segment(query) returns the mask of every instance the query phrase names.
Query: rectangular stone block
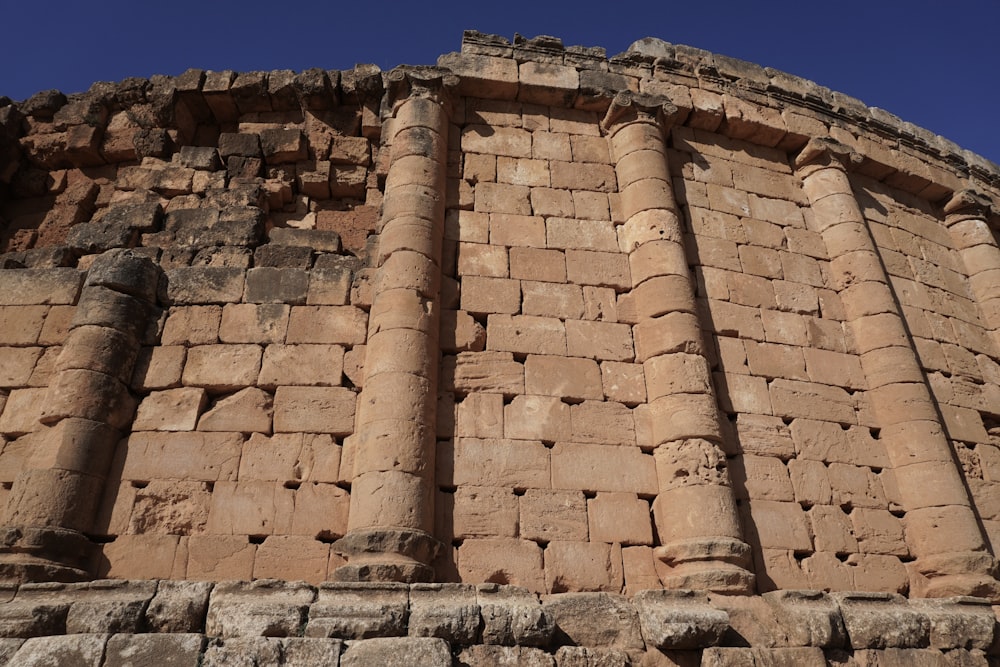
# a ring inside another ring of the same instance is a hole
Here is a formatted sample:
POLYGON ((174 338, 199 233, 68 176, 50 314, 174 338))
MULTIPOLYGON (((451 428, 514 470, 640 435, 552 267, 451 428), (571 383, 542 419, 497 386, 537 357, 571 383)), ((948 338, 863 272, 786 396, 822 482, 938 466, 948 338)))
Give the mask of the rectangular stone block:
POLYGON ((604 491, 637 493, 643 495, 657 493, 656 469, 652 456, 645 454, 638 448, 591 444, 579 444, 558 442, 551 450, 552 487, 559 489, 578 489, 590 492, 604 491))
POLYGON ((194 432, 168 433, 145 432, 133 434, 119 444, 118 456, 123 458, 122 480, 149 480, 157 478, 212 481, 235 480, 244 436, 238 433, 216 433, 194 432))
POLYGON ((452 446, 440 448, 439 466, 445 466, 447 458, 452 461, 451 468, 445 475, 439 475, 439 483, 446 484, 448 479, 456 486, 460 487, 464 485, 520 489, 533 488, 548 488, 550 484, 549 450, 539 441, 523 440, 457 438, 452 446))
POLYGON ((337 345, 319 345, 303 344, 301 345, 269 345, 265 347, 261 369, 257 383, 261 387, 274 388, 280 385, 332 386, 342 385, 344 365, 344 347, 337 345))
POLYGON ((259 345, 202 345, 189 348, 182 379, 184 384, 188 386, 203 387, 209 391, 215 393, 238 390, 255 384, 260 370, 262 351, 259 345))
POLYGON ((189 304, 234 303, 242 300, 244 289, 244 271, 239 268, 217 267, 183 267, 167 271, 165 280, 160 283, 165 286, 165 299, 168 304, 184 305, 189 304))
POLYGON ((289 344, 302 343, 335 344, 354 346, 364 344, 367 337, 367 313, 355 306, 292 306, 285 343, 289 344))
POLYGON ((493 314, 487 318, 487 349, 492 350, 519 353, 534 353, 560 355, 566 355, 566 334, 563 322, 554 318, 523 315, 511 315, 493 314))
POLYGON ((282 303, 248 304, 227 304, 223 307, 218 339, 224 343, 280 343, 284 341, 287 331, 290 307, 282 303))
POLYGON ((276 389, 274 403, 274 429, 276 433, 285 432, 327 433, 337 436, 345 436, 353 433, 355 409, 357 402, 357 395, 352 390, 339 387, 298 387, 284 386, 276 389))
POLYGON ((542 551, 537 543, 527 540, 508 538, 465 539, 458 549, 458 572, 463 581, 476 582, 499 582, 522 587, 534 593, 541 593, 545 591, 545 584, 542 551))
POLYGON ((0 306, 74 304, 78 298, 84 274, 73 268, 49 268, 45 269, 10 269, 0 270, 0 306))

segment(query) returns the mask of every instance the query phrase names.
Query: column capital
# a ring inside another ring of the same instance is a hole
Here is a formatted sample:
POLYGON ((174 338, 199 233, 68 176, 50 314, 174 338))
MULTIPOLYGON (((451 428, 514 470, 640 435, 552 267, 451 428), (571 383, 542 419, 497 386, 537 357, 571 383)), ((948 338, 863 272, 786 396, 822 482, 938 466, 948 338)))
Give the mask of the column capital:
POLYGON ((414 97, 420 97, 430 99, 439 104, 447 104, 451 98, 451 92, 459 85, 459 77, 455 75, 448 69, 432 67, 399 66, 389 71, 386 76, 387 100, 389 108, 393 108, 407 99, 414 97))
POLYGON ((975 189, 967 188, 955 192, 948 202, 944 206, 945 215, 960 215, 968 217, 979 217, 987 220, 995 211, 992 200, 983 193, 975 189))
POLYGON ((830 137, 818 137, 810 140, 795 159, 794 165, 797 170, 809 166, 839 166, 845 169, 849 169, 862 161, 863 157, 848 146, 837 141, 830 137))
POLYGON ((666 96, 638 93, 631 91, 621 91, 615 95, 601 125, 607 134, 612 135, 623 126, 635 122, 645 122, 659 125, 665 129, 672 123, 678 112, 677 108, 666 96))

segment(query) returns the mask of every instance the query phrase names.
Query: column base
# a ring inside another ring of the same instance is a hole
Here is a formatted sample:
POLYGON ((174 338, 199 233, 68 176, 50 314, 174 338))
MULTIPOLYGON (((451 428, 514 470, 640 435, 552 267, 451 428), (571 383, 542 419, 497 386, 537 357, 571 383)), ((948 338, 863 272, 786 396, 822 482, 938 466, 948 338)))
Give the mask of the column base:
POLYGON ((24 583, 31 582, 73 582, 86 581, 93 578, 90 569, 94 545, 86 536, 76 531, 55 527, 8 526, 0 530, 0 581, 24 583))
POLYGON ((350 532, 332 545, 334 550, 349 561, 331 574, 330 580, 345 582, 391 582, 412 583, 433 581, 434 572, 430 565, 441 547, 441 543, 428 533, 416 530, 394 529, 371 529, 350 532))
POLYGON ((666 589, 705 590, 722 594, 743 595, 755 593, 755 576, 750 569, 751 559, 751 548, 742 541, 730 538, 682 539, 655 549, 653 555, 665 565, 657 570, 663 585, 666 589))

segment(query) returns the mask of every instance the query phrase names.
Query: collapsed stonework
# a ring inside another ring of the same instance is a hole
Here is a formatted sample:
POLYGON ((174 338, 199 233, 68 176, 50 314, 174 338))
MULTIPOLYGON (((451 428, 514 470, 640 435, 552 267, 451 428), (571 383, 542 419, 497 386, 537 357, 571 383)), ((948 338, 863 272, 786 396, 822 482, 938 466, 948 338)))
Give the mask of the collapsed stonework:
POLYGON ((811 82, 730 58, 646 38, 618 57, 545 37, 509 40, 472 31, 433 67, 292 72, 201 72, 94 86, 85 94, 40 93, 19 105, 0 99, 0 529, 0 662, 124 665, 136 655, 171 656, 172 664, 537 664, 542 665, 993 664, 1000 585, 994 552, 1000 537, 1000 248, 995 235, 1000 169, 950 142, 811 82))

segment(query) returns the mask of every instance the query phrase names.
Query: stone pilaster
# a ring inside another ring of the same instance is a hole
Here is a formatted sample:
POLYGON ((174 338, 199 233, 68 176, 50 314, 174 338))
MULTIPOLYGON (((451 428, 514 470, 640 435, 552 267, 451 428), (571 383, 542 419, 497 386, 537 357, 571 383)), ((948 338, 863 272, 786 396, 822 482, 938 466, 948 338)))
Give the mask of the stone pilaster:
POLYGON ((892 464, 904 509, 907 544, 916 558, 911 594, 924 597, 967 595, 998 598, 1000 586, 993 576, 995 561, 988 552, 940 418, 873 239, 851 187, 847 167, 859 158, 847 147, 828 139, 813 139, 796 158, 796 166, 812 208, 811 227, 823 237, 830 259, 830 278, 843 303, 868 384, 868 396, 880 429, 880 436, 892 464))
POLYGON ((434 460, 440 312, 438 302, 443 237, 448 129, 447 89, 453 79, 439 69, 404 69, 389 72, 388 104, 392 115, 386 120, 383 138, 391 156, 386 180, 377 256, 378 268, 370 311, 364 382, 356 418, 355 453, 348 532, 334 547, 349 561, 332 575, 339 581, 431 581, 433 574, 430 564, 439 548, 433 536, 434 460))
POLYGON ((703 337, 695 305, 693 280, 684 249, 682 227, 669 175, 663 133, 675 108, 662 98, 624 93, 617 95, 604 121, 617 174, 624 223, 619 229, 620 246, 628 253, 638 321, 634 329, 637 359, 644 367, 659 488, 653 507, 655 523, 661 545, 654 554, 667 565, 663 586, 676 589, 698 589, 732 593, 751 593, 754 584, 749 547, 743 540, 726 458, 709 364, 703 350, 703 337))
POLYGON ((975 298, 979 307, 984 326, 990 332, 996 350, 1000 352, 1000 249, 989 223, 990 218, 996 214, 989 199, 981 193, 967 189, 955 193, 944 208, 946 225, 949 229, 952 240, 962 259, 975 298))
POLYGON ((66 341, 61 351, 40 420, 48 427, 31 435, 31 456, 14 483, 0 531, 0 579, 24 581, 69 581, 89 579, 92 544, 86 536, 97 512, 108 470, 118 441, 130 426, 136 404, 127 385, 155 301, 159 270, 149 259, 125 250, 112 250, 98 257, 91 267, 66 341))

